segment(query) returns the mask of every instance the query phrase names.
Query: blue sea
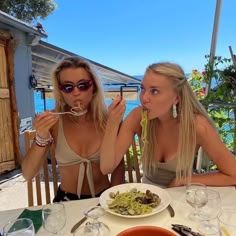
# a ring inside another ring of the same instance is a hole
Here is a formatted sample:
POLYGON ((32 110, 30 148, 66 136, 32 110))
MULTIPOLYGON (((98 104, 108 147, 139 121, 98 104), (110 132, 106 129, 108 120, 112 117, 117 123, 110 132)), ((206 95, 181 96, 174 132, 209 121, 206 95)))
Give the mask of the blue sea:
MULTIPOLYGON (((55 103, 54 99, 52 98, 47 98, 45 101, 45 105, 40 91, 38 92, 34 92, 35 109, 35 113, 40 113, 44 111, 45 110, 50 110, 54 109, 55 103)), ((131 110, 141 104, 139 100, 127 100, 126 103, 126 111, 124 116, 128 116, 127 115, 131 110)), ((111 100, 106 100, 106 104, 109 105, 111 102, 111 100)))

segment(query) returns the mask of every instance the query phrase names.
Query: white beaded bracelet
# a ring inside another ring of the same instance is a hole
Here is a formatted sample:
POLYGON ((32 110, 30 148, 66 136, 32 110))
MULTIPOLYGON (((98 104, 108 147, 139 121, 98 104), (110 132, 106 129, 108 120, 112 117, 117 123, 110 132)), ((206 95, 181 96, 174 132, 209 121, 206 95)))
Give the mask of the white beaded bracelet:
POLYGON ((50 133, 49 139, 48 137, 47 139, 40 137, 36 132, 35 141, 36 145, 40 147, 43 147, 47 146, 47 145, 52 143, 53 142, 53 138, 50 133))

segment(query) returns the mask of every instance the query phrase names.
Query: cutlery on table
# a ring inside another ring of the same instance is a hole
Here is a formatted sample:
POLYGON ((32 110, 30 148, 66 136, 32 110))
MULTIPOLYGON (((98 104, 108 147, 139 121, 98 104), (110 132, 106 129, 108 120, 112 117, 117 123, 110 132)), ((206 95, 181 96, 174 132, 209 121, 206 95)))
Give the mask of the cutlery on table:
MULTIPOLYGON (((76 231, 78 227, 84 223, 88 218, 85 216, 80 220, 73 226, 71 230, 71 234, 72 234, 76 231)), ((88 213, 89 212, 93 210, 98 206, 100 206, 100 203, 98 203, 95 207, 91 207, 93 208, 89 209, 88 213)))
POLYGON ((171 217, 174 217, 175 216, 175 212, 172 206, 169 204, 167 207, 167 209, 171 217))
POLYGON ((204 235, 197 232, 191 231, 193 230, 189 227, 183 225, 177 224, 172 224, 172 229, 176 232, 181 236, 204 236, 204 235))

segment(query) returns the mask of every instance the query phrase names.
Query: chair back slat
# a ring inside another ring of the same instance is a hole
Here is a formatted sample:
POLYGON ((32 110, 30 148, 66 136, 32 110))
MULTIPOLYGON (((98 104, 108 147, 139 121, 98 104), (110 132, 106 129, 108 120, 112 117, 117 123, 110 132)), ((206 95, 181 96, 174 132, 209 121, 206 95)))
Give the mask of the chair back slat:
POLYGON ((43 187, 45 187, 46 201, 47 204, 50 203, 50 190, 49 183, 48 166, 47 159, 45 159, 43 165, 44 181, 45 186, 43 187))
POLYGON ((140 183, 141 181, 140 162, 140 155, 138 154, 138 150, 140 150, 140 143, 139 139, 135 138, 136 136, 133 139, 131 146, 130 146, 125 155, 125 161, 127 170, 128 178, 128 182, 133 183, 131 182, 136 182, 140 183), (135 174, 135 179, 134 177, 135 174))
POLYGON ((56 195, 58 188, 58 179, 56 165, 55 152, 55 148, 54 144, 52 144, 50 149, 50 153, 52 158, 51 158, 52 174, 53 184, 54 192, 54 196, 56 195))
MULTIPOLYGON (((47 204, 51 202, 52 200, 50 194, 50 175, 48 165, 48 161, 47 157, 50 152, 51 165, 52 169, 52 175, 53 189, 54 195, 56 194, 58 187, 58 181, 56 164, 55 153, 55 148, 53 144, 52 144, 50 148, 49 152, 46 153, 44 158, 44 162, 41 169, 42 176, 41 177, 39 172, 36 177, 31 180, 30 179, 27 183, 28 199, 28 206, 34 206, 35 204, 40 205, 47 203, 47 204), (42 181, 44 182, 44 188, 41 187, 42 181), (34 199, 34 196, 36 196, 36 199, 34 199)), ((25 146, 26 152, 29 150, 32 144, 36 134, 36 131, 28 130, 26 130, 24 134, 25 142, 25 146)))

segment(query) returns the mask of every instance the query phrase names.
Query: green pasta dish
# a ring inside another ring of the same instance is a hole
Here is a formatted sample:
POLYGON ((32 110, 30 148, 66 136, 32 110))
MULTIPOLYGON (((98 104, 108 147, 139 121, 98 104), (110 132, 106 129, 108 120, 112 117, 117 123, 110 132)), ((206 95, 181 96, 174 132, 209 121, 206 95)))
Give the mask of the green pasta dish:
POLYGON ((114 212, 123 215, 129 215, 131 216, 148 214, 152 212, 154 208, 155 208, 159 205, 160 205, 161 200, 157 194, 153 193, 149 190, 146 190, 146 192, 143 192, 139 191, 135 188, 127 192, 121 193, 118 192, 116 193, 111 192, 109 195, 112 200, 113 198, 112 202, 108 204, 108 208, 114 212))

